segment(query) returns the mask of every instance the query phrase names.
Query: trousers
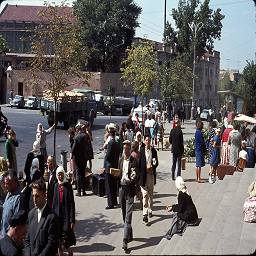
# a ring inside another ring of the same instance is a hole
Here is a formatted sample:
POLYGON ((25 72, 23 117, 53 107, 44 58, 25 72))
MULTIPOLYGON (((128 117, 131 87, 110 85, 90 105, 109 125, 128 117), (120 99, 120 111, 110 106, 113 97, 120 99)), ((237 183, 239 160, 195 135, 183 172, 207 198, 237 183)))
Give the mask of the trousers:
POLYGON ((148 173, 147 174, 145 187, 141 186, 141 190, 143 198, 143 216, 147 215, 148 213, 152 213, 153 199, 154 181, 154 176, 152 172, 152 174, 148 173))
POLYGON ((110 173, 105 173, 105 186, 107 198, 107 202, 109 207, 115 207, 113 206, 117 205, 117 178, 113 177, 110 173))
POLYGON ((172 177, 173 181, 175 179, 176 167, 177 164, 178 166, 177 174, 176 178, 178 176, 181 176, 181 156, 176 156, 178 155, 173 154, 173 158, 172 171, 172 177))
POLYGON ((85 192, 85 166, 77 166, 76 174, 77 182, 77 191, 78 193, 85 192))

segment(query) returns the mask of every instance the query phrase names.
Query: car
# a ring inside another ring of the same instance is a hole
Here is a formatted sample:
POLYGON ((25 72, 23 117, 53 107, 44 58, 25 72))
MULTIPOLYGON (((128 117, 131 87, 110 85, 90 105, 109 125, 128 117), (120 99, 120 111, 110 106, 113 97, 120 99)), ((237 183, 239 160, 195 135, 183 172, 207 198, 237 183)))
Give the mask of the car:
POLYGON ((10 106, 13 107, 13 106, 19 108, 24 108, 25 104, 24 96, 19 95, 15 95, 15 96, 12 100, 10 97, 10 106))
POLYGON ((136 112, 139 116, 139 122, 142 122, 142 113, 144 116, 147 110, 147 107, 143 107, 142 109, 141 105, 137 107, 138 108, 133 109, 132 116, 132 121, 134 121, 135 123, 136 119, 136 112))
MULTIPOLYGON (((208 116, 210 112, 210 109, 203 109, 200 115, 200 119, 204 121, 207 121, 208 116)), ((212 114, 214 114, 214 112, 215 111, 211 110, 212 114)))
POLYGON ((39 99, 37 97, 33 96, 29 96, 25 103, 25 107, 28 108, 34 109, 38 109, 39 105, 39 99))

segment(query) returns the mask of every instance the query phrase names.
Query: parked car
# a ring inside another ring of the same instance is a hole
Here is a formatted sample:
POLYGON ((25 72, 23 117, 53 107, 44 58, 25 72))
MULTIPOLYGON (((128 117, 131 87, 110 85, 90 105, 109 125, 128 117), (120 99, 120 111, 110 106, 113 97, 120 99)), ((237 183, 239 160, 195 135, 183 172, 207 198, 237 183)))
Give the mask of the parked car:
POLYGON ((139 122, 142 122, 142 112, 143 112, 143 116, 144 116, 146 111, 147 111, 147 107, 143 107, 143 111, 142 110, 141 104, 140 106, 136 107, 138 108, 133 109, 132 116, 132 121, 136 122, 134 121, 136 121, 136 116, 135 118, 136 112, 139 116, 139 122))
MULTIPOLYGON (((208 116, 210 111, 210 109, 203 109, 200 115, 200 119, 204 121, 207 121, 208 116)), ((214 111, 212 110, 211 109, 212 115, 214 115, 214 111)))
POLYGON ((10 106, 13 107, 13 106, 19 108, 24 108, 25 104, 25 101, 23 96, 19 95, 15 95, 15 96, 12 101, 11 97, 10 100, 10 106))
POLYGON ((38 98, 34 96, 30 96, 30 98, 29 96, 25 103, 25 107, 33 109, 38 109, 39 105, 39 100, 38 98))

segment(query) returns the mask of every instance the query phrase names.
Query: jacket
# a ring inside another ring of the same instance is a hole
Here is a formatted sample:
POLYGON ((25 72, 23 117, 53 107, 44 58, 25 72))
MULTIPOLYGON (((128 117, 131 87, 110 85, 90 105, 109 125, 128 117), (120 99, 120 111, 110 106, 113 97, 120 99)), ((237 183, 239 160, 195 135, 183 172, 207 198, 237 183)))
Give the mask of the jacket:
POLYGON ((183 135, 182 131, 180 127, 176 127, 171 130, 169 138, 169 141, 172 146, 172 153, 177 156, 180 157, 183 155, 184 151, 184 144, 183 135))
POLYGON ((107 150, 104 160, 104 167, 106 172, 109 173, 111 167, 112 168, 118 168, 118 165, 120 153, 121 150, 120 145, 115 139, 111 138, 109 142, 108 141, 107 150))

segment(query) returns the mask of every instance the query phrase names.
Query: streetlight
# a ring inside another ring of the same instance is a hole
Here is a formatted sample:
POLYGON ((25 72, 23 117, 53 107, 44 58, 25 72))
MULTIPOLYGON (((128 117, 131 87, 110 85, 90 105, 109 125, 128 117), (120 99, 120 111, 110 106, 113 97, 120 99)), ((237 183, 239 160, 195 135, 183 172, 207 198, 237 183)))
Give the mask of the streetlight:
POLYGON ((7 76, 8 79, 9 77, 10 85, 9 89, 11 89, 10 92, 10 93, 9 93, 8 88, 8 87, 7 85, 6 98, 6 102, 8 102, 8 94, 12 94, 11 93, 12 92, 13 94, 13 89, 12 80, 13 70, 11 65, 9 63, 9 65, 6 70, 7 76))
POLYGON ((200 21, 197 25, 195 22, 192 22, 188 24, 193 34, 193 81, 192 98, 191 116, 191 120, 193 119, 193 115, 194 99, 195 81, 195 73, 196 55, 196 40, 198 31, 203 27, 203 23, 201 22, 200 21))

